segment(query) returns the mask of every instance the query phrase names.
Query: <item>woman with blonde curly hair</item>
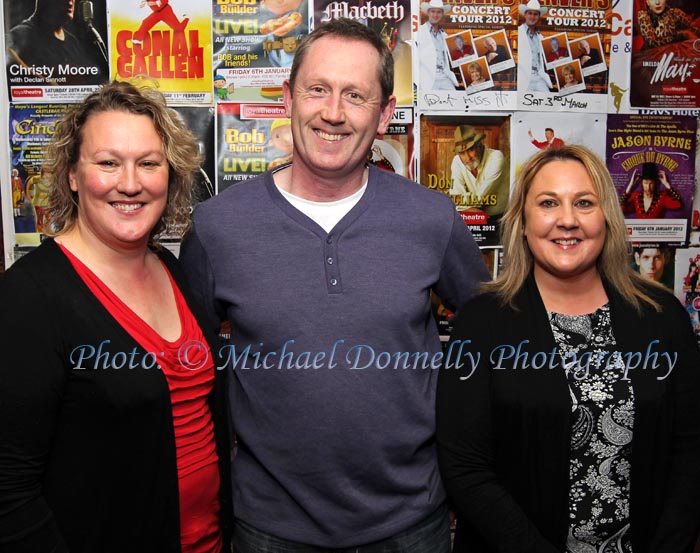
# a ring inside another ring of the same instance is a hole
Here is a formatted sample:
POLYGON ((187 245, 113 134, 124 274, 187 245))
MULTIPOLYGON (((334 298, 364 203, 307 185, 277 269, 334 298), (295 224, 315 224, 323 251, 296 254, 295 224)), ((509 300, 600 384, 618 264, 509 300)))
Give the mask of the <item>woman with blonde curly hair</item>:
POLYGON ((200 166, 195 139, 159 93, 114 81, 91 94, 59 122, 48 150, 52 236, 10 268, 0 283, 0 334, 4 339, 4 359, 0 372, 0 550, 16 552, 121 552, 125 551, 218 553, 228 539, 228 435, 223 395, 225 371, 216 371, 216 337, 203 334, 202 317, 173 255, 157 244, 161 233, 175 234, 186 229, 194 174, 200 166))
POLYGON ((440 465, 446 489, 457 510, 456 552, 536 551, 540 553, 691 551, 700 521, 700 401, 700 353, 687 316, 677 299, 659 284, 640 277, 629 265, 626 228, 609 172, 599 158, 582 146, 566 145, 558 149, 546 149, 533 156, 522 168, 501 225, 506 265, 496 281, 486 284, 481 294, 461 308, 454 320, 451 348, 439 379, 437 401, 437 434, 440 465))

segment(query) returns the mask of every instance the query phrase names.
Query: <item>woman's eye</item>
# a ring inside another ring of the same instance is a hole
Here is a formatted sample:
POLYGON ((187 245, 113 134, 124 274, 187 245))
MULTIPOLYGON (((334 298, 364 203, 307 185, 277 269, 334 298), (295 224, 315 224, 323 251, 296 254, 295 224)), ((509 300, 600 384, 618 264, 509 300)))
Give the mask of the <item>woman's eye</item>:
POLYGON ((543 207, 552 207, 556 206, 556 204, 554 200, 544 200, 540 202, 540 205, 543 207))

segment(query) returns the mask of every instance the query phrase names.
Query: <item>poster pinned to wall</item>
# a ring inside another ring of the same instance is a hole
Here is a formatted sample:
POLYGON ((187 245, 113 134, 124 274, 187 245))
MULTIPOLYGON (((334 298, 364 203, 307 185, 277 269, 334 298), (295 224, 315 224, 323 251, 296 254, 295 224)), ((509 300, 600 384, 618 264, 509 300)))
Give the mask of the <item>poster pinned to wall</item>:
POLYGON ((217 194, 238 182, 260 175, 266 171, 290 162, 293 146, 290 120, 286 118, 285 106, 271 104, 221 103, 217 105, 217 194))
POLYGON ((414 78, 417 82, 417 104, 420 109, 463 112, 467 110, 512 110, 516 108, 517 8, 504 2, 497 5, 487 5, 477 0, 467 0, 457 3, 439 0, 424 1, 414 0, 414 40, 415 48, 414 78))
POLYGON ((700 108, 700 4, 695 0, 680 0, 672 4, 668 2, 656 2, 649 6, 645 0, 633 0, 633 33, 631 63, 631 106, 663 109, 700 108))
POLYGON ((591 150, 599 156, 601 160, 605 160, 606 114, 522 112, 514 114, 511 135, 515 174, 519 174, 521 168, 529 158, 540 150, 560 147, 566 144, 575 144, 583 146, 591 150))
POLYGON ((48 207, 48 184, 42 167, 46 158, 46 148, 53 135, 56 123, 64 116, 70 106, 66 104, 19 104, 10 106, 9 117, 9 141, 11 160, 10 179, 12 209, 15 234, 15 244, 20 246, 39 245, 42 234, 46 232, 50 223, 48 207))
POLYGON ((213 46, 214 86, 216 101, 255 102, 282 102, 282 83, 288 78, 299 41, 309 32, 309 9, 308 0, 252 0, 241 3, 234 3, 227 0, 213 0, 213 46))
POLYGON ((452 199, 479 246, 498 246, 498 231, 500 220, 508 204, 511 178, 510 157, 510 116, 504 115, 483 116, 423 115, 420 120, 420 153, 419 182, 428 188, 442 192, 452 199))
POLYGON ((80 100, 100 84, 109 80, 107 42, 107 27, 105 0, 85 3, 24 0, 4 0, 5 45, 6 73, 10 100, 15 103, 62 102, 75 102, 80 100))
POLYGON ((625 215, 630 242, 658 242, 681 246, 685 245, 688 237, 694 190, 695 156, 697 119, 667 115, 630 115, 608 115, 607 163, 625 215))
POLYGON ((183 104, 212 103, 211 6, 197 0, 157 0, 134 2, 126 2, 122 0, 109 0, 111 55, 112 78, 144 86, 152 86, 161 92, 170 104, 183 104))
POLYGON ((569 2, 554 0, 546 3, 532 0, 518 5, 518 109, 537 111, 569 111, 607 113, 608 71, 610 64, 611 31, 612 25, 612 0, 600 0, 572 8, 569 2))

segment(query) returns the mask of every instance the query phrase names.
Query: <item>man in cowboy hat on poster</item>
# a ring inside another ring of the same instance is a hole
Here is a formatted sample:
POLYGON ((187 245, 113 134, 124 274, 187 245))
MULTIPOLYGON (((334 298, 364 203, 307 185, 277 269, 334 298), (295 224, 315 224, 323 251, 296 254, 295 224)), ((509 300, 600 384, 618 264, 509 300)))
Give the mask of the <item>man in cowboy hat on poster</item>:
POLYGON ((451 69, 450 60, 450 54, 445 40, 447 35, 441 24, 443 17, 451 11, 451 6, 443 4, 443 0, 432 0, 421 3, 421 11, 427 14, 428 18, 426 22, 419 27, 418 36, 420 71, 420 87, 424 90, 456 90, 459 84, 457 78, 451 69))
POLYGON ((476 128, 470 125, 460 125, 454 130, 455 144, 452 152, 456 154, 452 162, 452 186, 449 194, 463 196, 467 206, 478 208, 486 212, 489 217, 489 224, 493 223, 491 217, 499 216, 504 212, 508 202, 509 194, 509 170, 507 160, 503 153, 499 150, 488 148, 484 143, 485 133, 477 132, 476 128))
POLYGON ((548 12, 548 7, 541 7, 538 0, 530 0, 525 4, 518 4, 519 13, 524 17, 524 22, 518 27, 520 47, 519 51, 518 80, 528 91, 549 92, 553 87, 551 79, 546 71, 541 43, 542 35, 537 28, 541 18, 548 12), (525 47, 526 43, 530 48, 525 47))

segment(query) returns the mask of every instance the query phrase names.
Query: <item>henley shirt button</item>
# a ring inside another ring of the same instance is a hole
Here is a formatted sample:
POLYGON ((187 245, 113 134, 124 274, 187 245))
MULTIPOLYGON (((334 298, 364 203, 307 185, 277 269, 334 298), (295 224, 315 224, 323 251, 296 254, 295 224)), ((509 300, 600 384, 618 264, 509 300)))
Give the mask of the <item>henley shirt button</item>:
POLYGON ((332 257, 328 257, 327 259, 327 263, 330 265, 334 264, 333 263, 333 259, 332 257))
POLYGON ((332 244, 332 238, 330 237, 328 237, 326 241, 328 244, 332 244))
POLYGON ((336 286, 337 284, 337 279, 333 278, 330 280, 330 284, 333 286, 336 286))

